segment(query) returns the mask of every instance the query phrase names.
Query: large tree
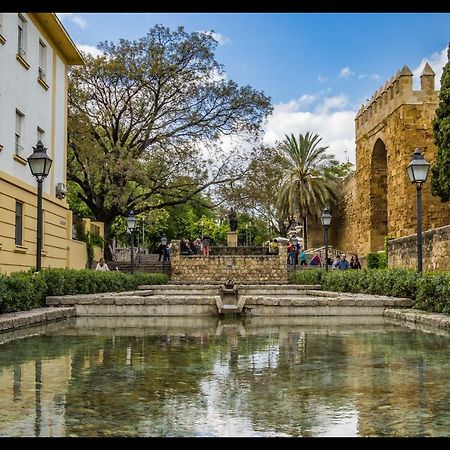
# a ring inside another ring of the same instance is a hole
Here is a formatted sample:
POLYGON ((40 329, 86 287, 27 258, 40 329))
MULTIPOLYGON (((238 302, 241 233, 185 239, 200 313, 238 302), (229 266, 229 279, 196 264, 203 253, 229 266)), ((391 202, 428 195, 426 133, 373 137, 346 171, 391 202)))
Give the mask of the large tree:
POLYGON ((205 189, 238 178, 245 167, 242 159, 235 153, 222 154, 217 146, 212 157, 207 152, 222 135, 242 134, 254 139, 260 132, 263 119, 271 112, 270 98, 248 86, 240 87, 233 81, 224 79, 222 66, 215 61, 214 52, 217 43, 210 33, 187 33, 181 26, 176 32, 157 25, 144 37, 136 41, 120 40, 117 44, 105 42, 99 45, 104 55, 94 58, 85 54, 86 66, 72 69, 70 75, 68 137, 68 179, 78 185, 77 197, 88 206, 97 220, 105 222, 105 238, 109 239, 111 225, 115 218, 132 209, 137 213, 183 203, 205 189))
POLYGON ((328 147, 319 146, 321 139, 318 134, 308 132, 304 135, 300 134, 297 140, 293 134, 285 136, 285 140, 279 146, 283 156, 283 176, 278 197, 280 208, 288 215, 294 214, 303 218, 304 241, 304 248, 307 248, 307 217, 318 217, 325 206, 332 207, 337 201, 339 193, 339 177, 336 168, 337 162, 333 155, 326 153, 328 147))
POLYGON ((450 44, 449 42, 448 53, 448 61, 443 70, 441 81, 440 100, 439 105, 436 111, 436 116, 433 122, 433 128, 435 141, 437 148, 437 153, 435 161, 431 169, 431 178, 432 194, 439 197, 443 202, 447 202, 450 198, 450 44))

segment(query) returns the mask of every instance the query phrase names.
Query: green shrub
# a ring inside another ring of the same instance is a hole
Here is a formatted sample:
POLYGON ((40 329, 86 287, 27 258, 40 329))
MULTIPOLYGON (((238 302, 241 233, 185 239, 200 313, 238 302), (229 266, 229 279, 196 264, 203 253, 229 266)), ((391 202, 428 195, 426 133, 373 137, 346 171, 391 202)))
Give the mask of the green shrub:
POLYGON ((0 275, 0 313, 12 312, 22 310, 27 310, 38 307, 44 304, 46 295, 46 284, 41 274, 29 272, 17 272, 8 276, 0 275))
POLYGON ((46 296, 53 296, 98 293, 105 292, 134 290, 140 285, 167 284, 167 278, 165 274, 157 273, 153 274, 139 273, 131 275, 115 271, 103 272, 90 270, 58 269, 46 269, 38 273, 28 272, 19 272, 8 275, 0 275, 0 313, 27 310, 45 305, 46 296))
POLYGON ((313 269, 301 270, 293 272, 289 274, 289 283, 293 284, 297 284, 312 285, 322 284, 322 278, 326 272, 322 269, 315 268, 313 269))
POLYGON ((436 272, 432 273, 427 273, 423 276, 418 278, 418 288, 415 307, 426 310, 446 314, 450 314, 450 272, 436 272))
POLYGON ((382 269, 387 268, 387 253, 385 252, 370 252, 367 256, 367 268, 372 269, 382 269))
POLYGON ((290 282, 306 282, 306 272, 319 272, 310 274, 309 277, 314 277, 314 281, 321 283, 324 289, 329 291, 359 293, 409 298, 415 300, 414 308, 447 314, 450 314, 450 271, 440 272, 431 272, 420 275, 414 270, 400 269, 373 269, 338 271, 325 272, 319 268, 314 271, 304 271, 293 274, 290 278, 290 282))

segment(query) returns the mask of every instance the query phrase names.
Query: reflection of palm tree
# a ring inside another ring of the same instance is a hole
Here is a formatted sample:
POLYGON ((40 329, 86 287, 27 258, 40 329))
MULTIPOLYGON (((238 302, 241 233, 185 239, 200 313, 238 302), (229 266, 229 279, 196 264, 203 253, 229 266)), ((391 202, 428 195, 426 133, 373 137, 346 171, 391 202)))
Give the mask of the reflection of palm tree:
POLYGON ((304 248, 307 249, 307 217, 317 217, 325 206, 329 206, 337 200, 338 180, 336 176, 330 169, 334 161, 334 157, 326 153, 327 147, 318 147, 321 139, 317 134, 313 135, 308 131, 305 135, 300 134, 297 140, 293 134, 286 137, 279 147, 283 154, 284 175, 278 198, 279 205, 287 217, 296 214, 303 216, 304 248))

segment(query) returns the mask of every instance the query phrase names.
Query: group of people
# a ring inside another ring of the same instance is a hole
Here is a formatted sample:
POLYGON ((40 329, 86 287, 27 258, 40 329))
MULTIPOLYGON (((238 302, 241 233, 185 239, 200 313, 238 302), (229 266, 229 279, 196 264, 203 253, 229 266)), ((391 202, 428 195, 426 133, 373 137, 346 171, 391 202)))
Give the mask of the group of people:
POLYGON ((361 269, 361 265, 357 255, 352 255, 350 261, 350 262, 346 259, 346 255, 347 254, 343 253, 341 254, 336 256, 335 260, 332 265, 332 269, 335 270, 359 269, 361 269))
POLYGON ((288 245, 287 250, 288 254, 287 263, 294 266, 299 265, 307 265, 307 261, 306 254, 304 250, 298 240, 294 241, 291 240, 288 245))
POLYGON ((180 244, 180 253, 183 255, 200 255, 209 256, 210 252, 211 242, 209 236, 205 235, 202 239, 198 238, 194 240, 181 239, 180 244))
MULTIPOLYGON (((328 265, 334 270, 361 269, 361 264, 357 255, 352 255, 350 261, 346 260, 346 253, 336 254, 334 261, 330 258, 328 258, 328 265)), ((305 251, 299 243, 290 241, 287 248, 287 264, 295 266, 298 265, 308 265, 305 251)), ((309 265, 319 267, 325 265, 322 260, 320 253, 318 252, 309 260, 309 265)))

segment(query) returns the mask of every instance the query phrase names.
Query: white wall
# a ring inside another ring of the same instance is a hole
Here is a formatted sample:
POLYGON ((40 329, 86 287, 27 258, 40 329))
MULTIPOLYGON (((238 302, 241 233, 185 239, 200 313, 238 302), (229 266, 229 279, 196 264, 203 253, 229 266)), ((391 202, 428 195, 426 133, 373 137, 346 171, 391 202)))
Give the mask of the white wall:
POLYGON ((27 21, 26 42, 26 53, 24 57, 30 67, 27 71, 16 59, 18 17, 17 13, 2 13, 2 34, 6 41, 4 45, 0 44, 0 144, 4 147, 0 154, 0 169, 36 187, 36 181, 31 174, 29 167, 14 160, 15 148, 15 121, 16 107, 24 114, 22 133, 23 156, 25 160, 32 152, 32 147, 36 145, 37 139, 37 127, 42 128, 45 132, 44 144, 48 149, 47 153, 53 160, 51 172, 44 183, 44 191, 54 195, 56 183, 66 181, 63 179, 65 162, 64 157, 64 149, 66 136, 65 123, 65 66, 63 62, 57 55, 54 62, 54 53, 49 43, 34 25, 30 18, 26 14, 22 14, 27 21), (38 77, 39 57, 39 38, 47 45, 47 56, 46 79, 49 89, 45 90, 37 81, 38 77), (55 120, 55 130, 52 130, 52 116, 55 120), (55 94, 55 102, 51 101, 55 94))

